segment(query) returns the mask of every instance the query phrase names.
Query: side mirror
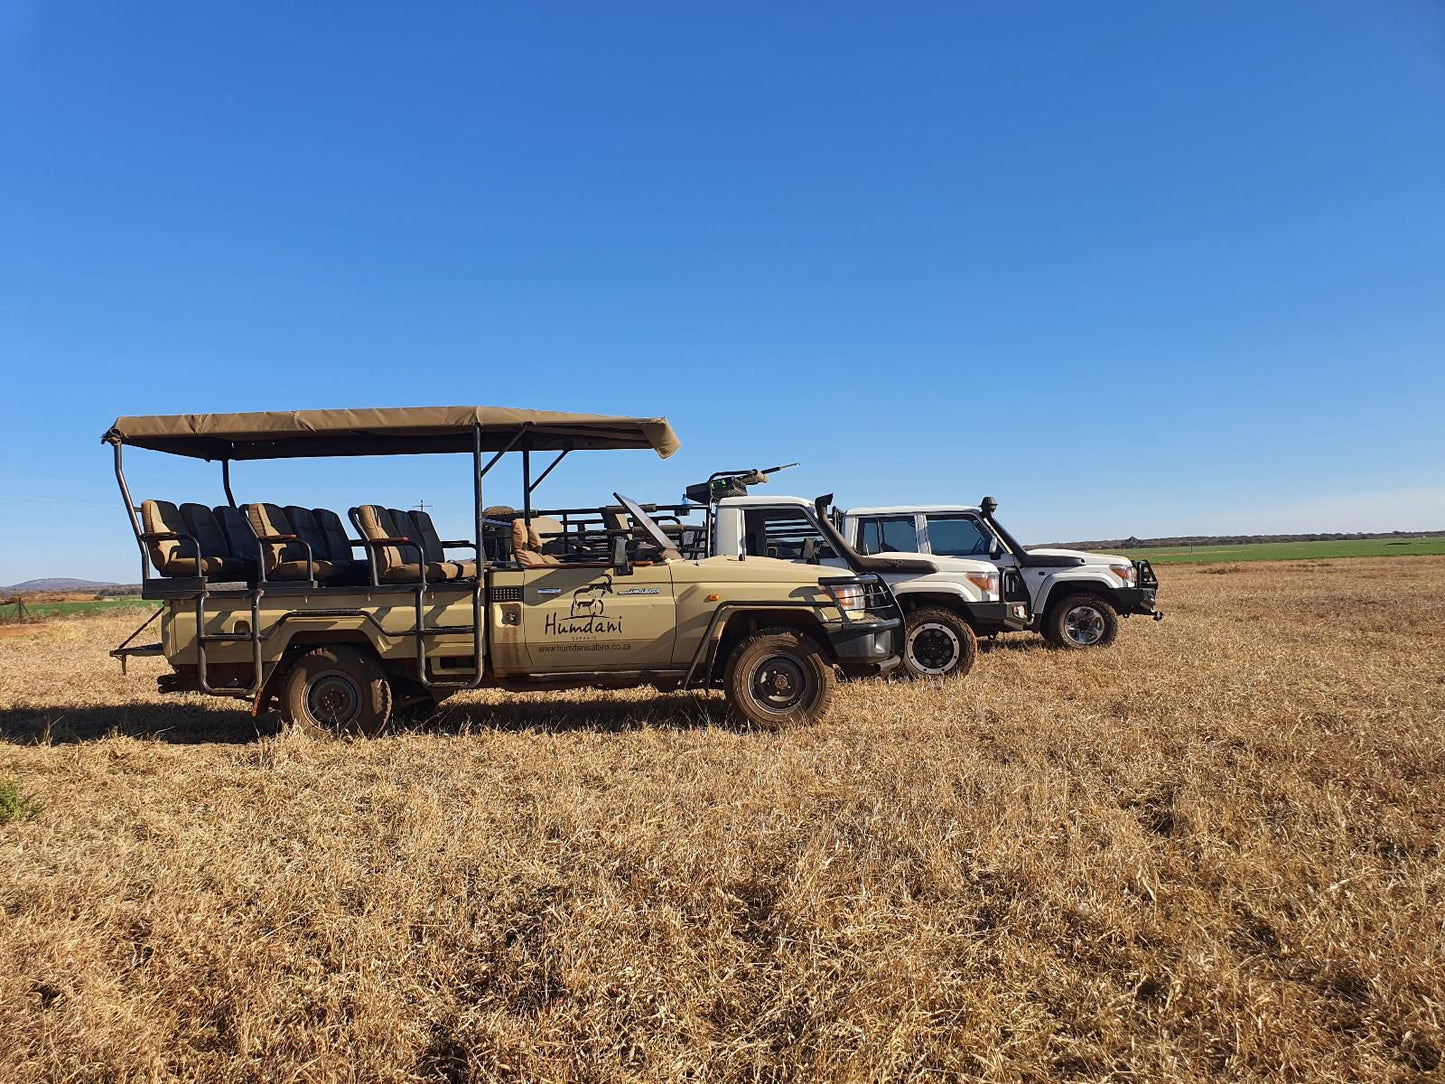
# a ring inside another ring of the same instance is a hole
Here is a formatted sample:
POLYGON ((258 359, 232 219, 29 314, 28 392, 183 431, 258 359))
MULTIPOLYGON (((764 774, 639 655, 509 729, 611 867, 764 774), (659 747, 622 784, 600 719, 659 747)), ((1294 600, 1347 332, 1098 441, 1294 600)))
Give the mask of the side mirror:
POLYGON ((633 572, 628 553, 628 539, 625 534, 616 534, 611 537, 610 546, 610 563, 614 572, 620 575, 629 575, 633 572))

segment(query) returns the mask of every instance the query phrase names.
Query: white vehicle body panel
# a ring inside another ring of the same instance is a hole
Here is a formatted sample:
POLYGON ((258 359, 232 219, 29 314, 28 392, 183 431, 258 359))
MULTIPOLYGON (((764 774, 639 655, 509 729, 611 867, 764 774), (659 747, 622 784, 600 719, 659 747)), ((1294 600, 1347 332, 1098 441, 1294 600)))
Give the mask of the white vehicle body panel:
MULTIPOLYGON (((1130 559, 1120 555, 1106 555, 1068 549, 1044 547, 1026 550, 1029 555, 1078 558, 1083 564, 1066 567, 1024 567, 1019 570, 1027 587, 1036 619, 1042 615, 1055 592, 1074 586, 1095 585, 1109 589, 1130 586, 1130 582, 1111 569, 1112 565, 1131 565, 1130 559)), ((861 549, 861 526, 867 519, 914 517, 920 549, 934 561, 957 559, 932 555, 928 526, 929 517, 947 516, 951 517, 966 516, 975 520, 994 538, 998 536, 987 524, 978 506, 937 504, 933 505, 881 506, 849 509, 844 515, 841 533, 850 544, 861 549)), ((1016 566, 1017 562, 1002 539, 998 538, 998 549, 989 561, 999 569, 1016 566)))
MULTIPOLYGON (((921 553, 889 553, 889 557, 918 558, 938 566, 937 573, 885 572, 883 578, 898 597, 924 594, 953 597, 962 602, 998 602, 1002 598, 998 590, 986 591, 966 577, 971 573, 979 577, 993 574, 996 586, 998 582, 998 569, 993 563, 981 560, 934 556, 921 553)), ((747 509, 797 508, 812 517, 814 513, 813 501, 791 496, 747 496, 725 498, 717 502, 711 553, 735 556, 745 552, 744 535, 744 517, 747 509)), ((826 558, 820 563, 841 568, 848 567, 841 558, 826 558)))

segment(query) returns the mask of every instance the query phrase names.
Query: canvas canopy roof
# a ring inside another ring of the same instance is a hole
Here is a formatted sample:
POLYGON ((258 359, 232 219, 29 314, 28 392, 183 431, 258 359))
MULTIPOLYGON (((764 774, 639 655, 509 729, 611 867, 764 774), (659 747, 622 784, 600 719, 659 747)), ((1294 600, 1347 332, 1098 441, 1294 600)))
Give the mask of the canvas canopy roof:
POLYGON ((105 441, 208 460, 247 460, 301 457, 470 452, 474 446, 474 428, 480 426, 482 451, 499 451, 508 447, 537 451, 652 449, 665 459, 681 446, 666 418, 636 418, 498 407, 448 406, 120 417, 105 435, 105 441), (510 444, 525 425, 522 439, 510 444))

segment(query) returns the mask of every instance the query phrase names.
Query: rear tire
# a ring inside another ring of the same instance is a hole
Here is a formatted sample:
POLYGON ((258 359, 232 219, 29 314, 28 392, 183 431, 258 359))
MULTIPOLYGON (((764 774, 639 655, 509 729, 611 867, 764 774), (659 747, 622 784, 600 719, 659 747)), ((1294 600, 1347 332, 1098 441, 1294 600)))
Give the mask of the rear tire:
POLYGON ((354 736, 375 737, 383 731, 391 716, 392 698, 390 684, 375 657, 354 647, 339 646, 314 649, 296 659, 287 672, 281 699, 286 718, 307 733, 318 736, 354 736))
POLYGON ((1113 607, 1099 596, 1081 593, 1067 596, 1049 609, 1041 630, 1046 640, 1053 646, 1069 650, 1086 650, 1110 646, 1115 642, 1119 629, 1119 619, 1113 607))
POLYGON ((836 683, 835 670, 816 642, 805 634, 791 628, 772 628, 758 633, 739 644, 730 655, 726 665, 724 685, 730 705, 748 724, 759 729, 774 730, 800 723, 810 723, 822 716, 830 705, 836 683))
POLYGON ((966 621, 957 613, 943 608, 925 607, 908 614, 905 630, 902 671, 910 678, 942 678, 966 676, 974 666, 978 651, 977 637, 966 621))

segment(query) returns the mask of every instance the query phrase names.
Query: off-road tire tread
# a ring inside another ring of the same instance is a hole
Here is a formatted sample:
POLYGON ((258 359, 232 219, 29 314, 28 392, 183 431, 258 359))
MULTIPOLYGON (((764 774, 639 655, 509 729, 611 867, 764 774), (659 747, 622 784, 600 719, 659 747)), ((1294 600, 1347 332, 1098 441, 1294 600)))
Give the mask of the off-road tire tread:
POLYGON ((732 711, 751 727, 764 730, 776 730, 789 726, 814 722, 828 711, 836 686, 836 676, 833 666, 816 641, 805 633, 791 627, 774 627, 761 630, 741 641, 730 653, 725 666, 724 688, 732 711), (801 661, 812 675, 816 686, 815 692, 786 716, 752 707, 750 683, 745 676, 753 657, 781 653, 779 647, 785 647, 801 661))
POLYGON ((375 657, 355 647, 342 645, 335 647, 318 647, 298 656, 287 669, 278 699, 286 718, 308 734, 318 737, 375 737, 381 734, 391 719, 393 703, 391 687, 375 657), (307 671, 332 668, 348 671, 363 691, 363 711, 355 725, 340 733, 310 719, 306 706, 307 671))
POLYGON ((907 614, 903 635, 903 663, 895 671, 901 676, 911 679, 932 678, 936 679, 961 678, 970 673, 977 659, 978 649, 977 635, 964 618, 955 612, 941 607, 922 607, 907 614), (952 671, 939 675, 915 672, 908 657, 907 642, 910 628, 925 621, 948 625, 958 636, 962 646, 960 662, 952 671))

